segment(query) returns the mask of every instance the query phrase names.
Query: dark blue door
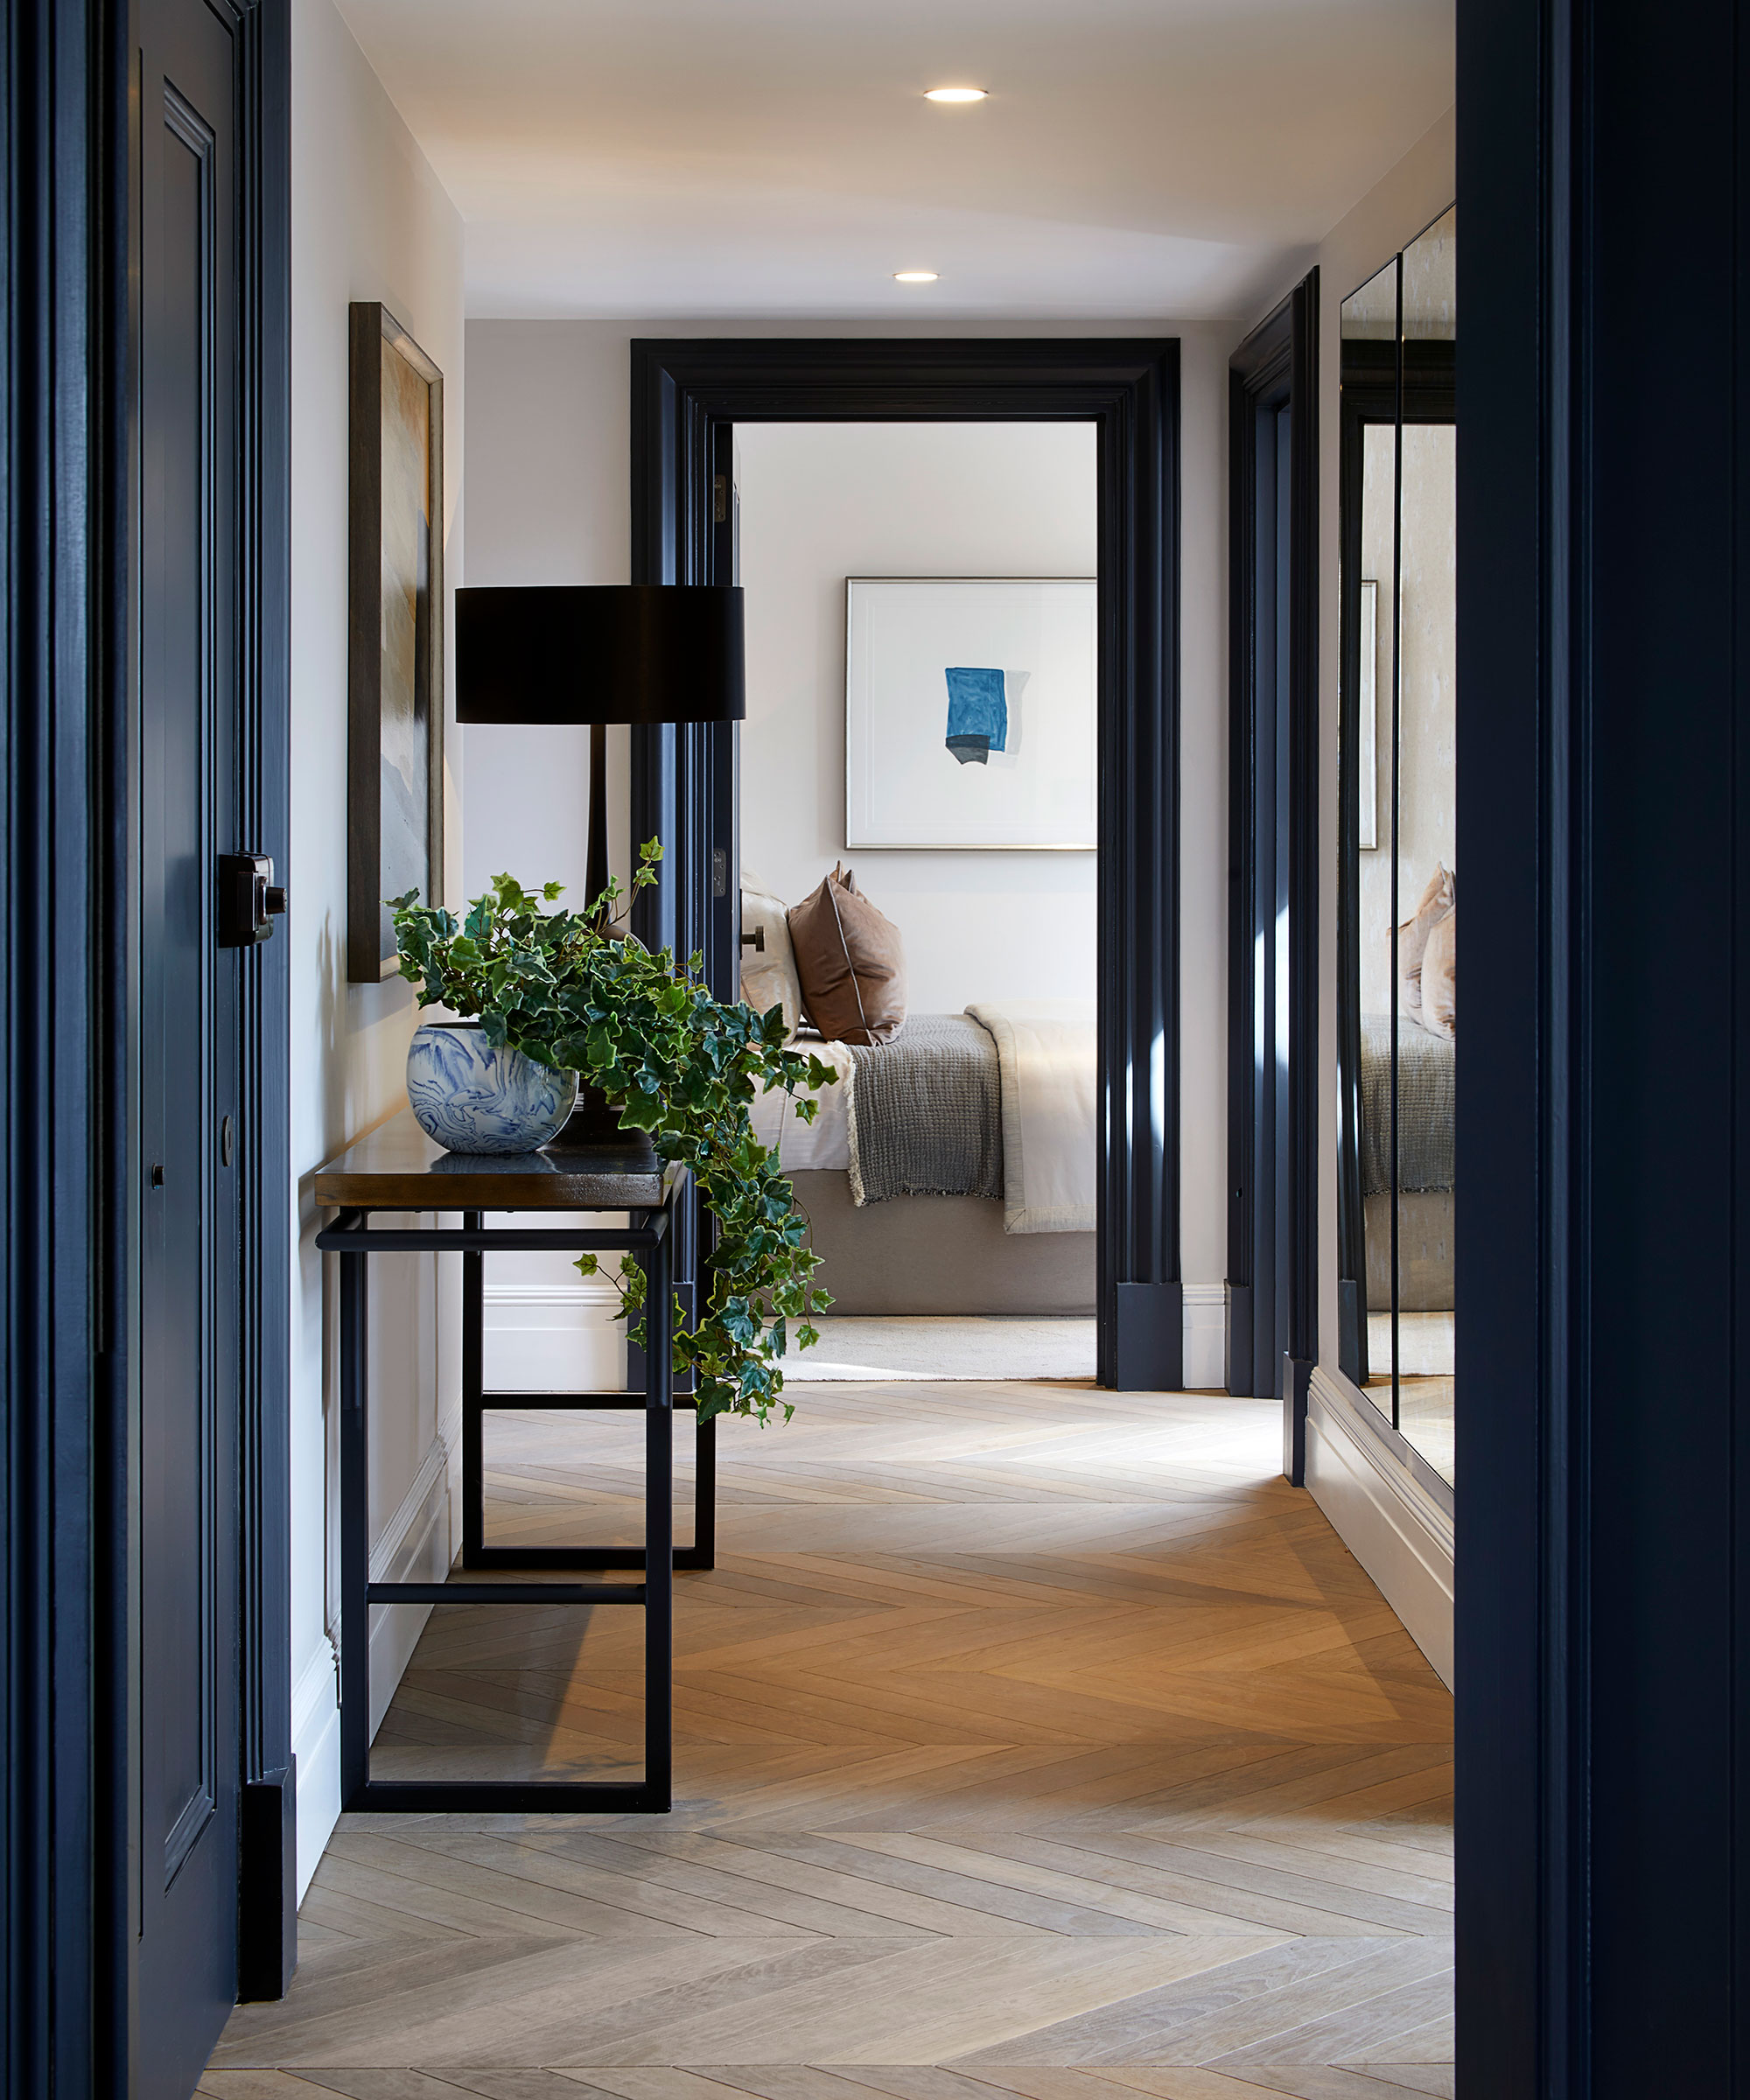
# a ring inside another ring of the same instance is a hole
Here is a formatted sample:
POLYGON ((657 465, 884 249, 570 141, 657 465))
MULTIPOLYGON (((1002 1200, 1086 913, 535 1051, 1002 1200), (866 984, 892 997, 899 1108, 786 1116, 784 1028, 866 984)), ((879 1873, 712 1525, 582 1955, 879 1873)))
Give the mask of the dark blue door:
POLYGON ((139 1807, 138 2023, 134 2089, 142 2100, 186 2100, 236 1996, 239 1748, 237 1245, 237 951, 218 947, 216 856, 231 848, 235 654, 235 242, 233 37, 200 0, 149 0, 141 9, 141 161, 138 298, 138 844, 139 1420, 139 1807))

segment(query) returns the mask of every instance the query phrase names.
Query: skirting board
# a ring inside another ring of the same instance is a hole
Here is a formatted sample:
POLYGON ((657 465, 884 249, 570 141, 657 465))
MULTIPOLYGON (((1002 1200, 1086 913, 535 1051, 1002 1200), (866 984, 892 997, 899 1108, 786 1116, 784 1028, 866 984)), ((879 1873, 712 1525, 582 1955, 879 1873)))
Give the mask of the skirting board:
POLYGON ((1186 1390, 1225 1390, 1226 1303, 1227 1284, 1186 1283, 1182 1285, 1184 1348, 1183 1377, 1186 1390))
POLYGON ((1451 1515, 1370 1424, 1363 1412, 1369 1405, 1341 1375, 1320 1365, 1312 1372, 1306 1430, 1306 1484, 1322 1510, 1448 1688, 1453 1684, 1453 1525, 1451 1515))
POLYGON ((626 1385, 626 1340, 617 1291, 610 1282, 508 1284, 486 1284, 483 1292, 484 1373, 487 1390, 526 1391, 618 1390, 626 1385))
MULTIPOLYGON (((296 1761, 298 1813, 298 1889, 300 1901, 340 1813, 339 1662, 332 1640, 326 1634, 296 1680, 292 1695, 292 1745, 296 1761)), ((372 1556, 370 1575, 373 1581, 442 1580, 449 1574, 458 1533, 460 1421, 457 1414, 433 1439, 413 1483, 385 1529, 372 1556)), ((430 1615, 430 1606, 406 1605, 376 1608, 370 1634, 373 1735, 385 1713, 430 1615)))
MULTIPOLYGON (((609 1286, 550 1284, 486 1287, 483 1301, 486 1378, 490 1389, 502 1390, 618 1390, 626 1382, 624 1333, 618 1322, 618 1297, 609 1286)), ((1224 1384, 1225 1284, 1186 1283, 1183 1287, 1184 1383, 1188 1390, 1222 1390, 1224 1384)))
MULTIPOLYGON (((492 1390, 619 1390, 626 1382, 624 1332, 619 1322, 619 1300, 611 1285, 556 1284, 486 1286, 483 1295, 486 1376, 492 1390)), ((1189 1283, 1183 1285, 1184 1382, 1188 1390, 1223 1390, 1225 1284, 1189 1283)))
POLYGON ((339 1817, 340 1785, 338 1657, 331 1638, 325 1633, 293 1685, 291 1705, 292 1735, 297 1776, 298 1894, 301 1902, 339 1817))

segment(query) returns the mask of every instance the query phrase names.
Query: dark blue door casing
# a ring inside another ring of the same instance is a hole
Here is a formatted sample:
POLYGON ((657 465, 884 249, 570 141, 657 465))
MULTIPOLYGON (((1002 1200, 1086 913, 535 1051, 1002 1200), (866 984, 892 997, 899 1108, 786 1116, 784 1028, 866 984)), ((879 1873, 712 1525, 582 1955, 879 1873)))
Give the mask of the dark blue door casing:
MULTIPOLYGON (((1100 859, 1098 880, 1099 1097, 1098 1110, 1099 1379, 1122 1390, 1173 1390, 1182 1383, 1182 1287, 1180 1271, 1179 933, 1179 345, 1176 339, 767 339, 633 342, 633 576, 637 582, 702 582, 722 575, 734 528, 728 439, 736 421, 1082 420, 1095 424, 1100 466, 1100 859)), ((699 725, 633 732, 632 813, 635 836, 662 836, 668 847, 661 883, 637 900, 633 925, 646 942, 704 952, 713 985, 736 982, 738 919, 715 885, 733 878, 732 738, 699 725)), ((676 1248, 677 1275, 691 1277, 686 1241, 676 1248)))
POLYGON ((143 11, 139 354, 140 620, 139 628, 139 1550, 140 1898, 136 2090, 144 2100, 186 2100, 236 1996, 239 1782, 238 1174, 233 1131, 240 1106, 236 985, 240 950, 218 947, 216 859, 232 843, 235 659, 235 248, 232 38, 202 0, 156 0, 143 11))

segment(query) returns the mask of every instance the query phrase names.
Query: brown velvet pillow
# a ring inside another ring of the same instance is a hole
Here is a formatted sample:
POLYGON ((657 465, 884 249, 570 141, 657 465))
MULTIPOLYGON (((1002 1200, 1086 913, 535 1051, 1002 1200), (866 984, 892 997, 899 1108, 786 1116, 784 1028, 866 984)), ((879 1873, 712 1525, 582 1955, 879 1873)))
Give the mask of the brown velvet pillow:
POLYGON ((788 912, 787 920, 803 1001, 808 1018, 822 1037, 864 1046, 888 1041, 898 1032, 906 1015, 903 948, 899 930, 857 890, 849 872, 836 868, 812 894, 788 912))

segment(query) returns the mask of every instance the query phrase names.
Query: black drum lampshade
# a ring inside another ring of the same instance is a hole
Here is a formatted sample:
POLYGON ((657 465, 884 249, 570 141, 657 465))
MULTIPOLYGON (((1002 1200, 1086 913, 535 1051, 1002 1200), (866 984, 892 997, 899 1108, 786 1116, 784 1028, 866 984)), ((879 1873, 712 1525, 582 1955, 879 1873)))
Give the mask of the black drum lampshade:
POLYGON ((610 724, 731 723, 745 716, 743 592, 729 585, 629 585, 465 587, 456 592, 456 681, 458 720, 463 724, 589 725, 592 729, 587 886, 591 903, 606 884, 605 727, 610 724))

